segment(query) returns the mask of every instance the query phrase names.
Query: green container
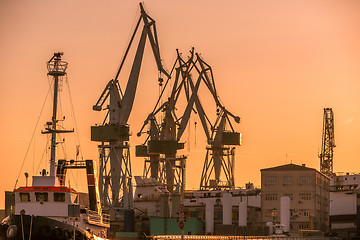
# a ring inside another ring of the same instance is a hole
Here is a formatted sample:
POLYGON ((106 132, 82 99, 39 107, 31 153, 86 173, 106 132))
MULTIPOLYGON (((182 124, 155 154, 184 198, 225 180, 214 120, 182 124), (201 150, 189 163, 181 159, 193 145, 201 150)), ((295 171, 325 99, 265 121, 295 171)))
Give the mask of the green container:
POLYGON ((222 144, 225 145, 240 145, 240 133, 236 132, 223 132, 222 135, 222 144))
POLYGON ((127 126, 123 126, 112 124, 108 125, 100 126, 91 126, 91 140, 94 141, 104 142, 117 141, 129 141, 129 127, 127 126))
MULTIPOLYGON (((150 220, 150 235, 179 235, 181 234, 181 230, 179 227, 179 223, 177 222, 177 218, 169 218, 151 217, 150 220)), ((203 224, 201 220, 197 218, 187 218, 186 222, 184 224, 184 231, 185 235, 202 235, 203 224)))
POLYGON ((117 232, 115 233, 116 238, 133 238, 137 239, 139 234, 137 233, 139 232, 117 232))

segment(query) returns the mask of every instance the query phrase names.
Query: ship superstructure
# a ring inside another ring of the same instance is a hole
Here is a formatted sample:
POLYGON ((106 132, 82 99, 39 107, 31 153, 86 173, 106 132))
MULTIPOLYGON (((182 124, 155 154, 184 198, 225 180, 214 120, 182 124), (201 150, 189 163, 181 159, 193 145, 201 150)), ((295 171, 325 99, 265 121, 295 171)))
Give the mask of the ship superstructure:
POLYGON ((61 60, 62 53, 58 52, 47 62, 48 74, 53 77, 53 99, 52 116, 51 121, 47 122, 45 129, 42 133, 51 135, 50 152, 50 167, 49 172, 45 169, 43 169, 40 176, 33 176, 32 186, 14 188, 15 202, 15 214, 9 216, 3 220, 1 227, 0 236, 4 239, 35 239, 39 240, 44 239, 92 239, 95 237, 106 238, 109 225, 107 216, 102 214, 99 196, 96 190, 96 178, 94 168, 93 160, 79 161, 70 160, 72 161, 60 160, 56 161, 56 149, 59 142, 58 134, 73 132, 73 130, 64 130, 58 124, 58 101, 59 87, 63 76, 65 76, 68 63, 61 60), (67 168, 85 168, 87 172, 90 205, 86 207, 80 207, 79 201, 79 193, 71 187, 65 186, 65 176, 67 168))

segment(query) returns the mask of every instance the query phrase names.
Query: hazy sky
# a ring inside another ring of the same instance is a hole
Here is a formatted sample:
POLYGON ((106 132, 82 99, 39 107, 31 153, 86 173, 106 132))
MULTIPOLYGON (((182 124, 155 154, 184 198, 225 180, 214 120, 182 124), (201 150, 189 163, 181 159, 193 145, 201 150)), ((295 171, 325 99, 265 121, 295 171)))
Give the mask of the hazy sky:
MULTIPOLYGON (((302 164, 319 169, 318 151, 321 143, 323 108, 332 106, 335 116, 335 136, 337 145, 334 155, 334 171, 339 172, 359 172, 360 124, 360 1, 335 1, 331 0, 307 1, 240 1, 172 1, 159 0, 144 2, 146 12, 156 20, 162 58, 165 65, 169 70, 176 56, 175 49, 179 49, 186 56, 192 45, 212 67, 220 98, 228 109, 243 119, 235 128, 243 134, 242 146, 237 148, 235 181, 238 187, 250 181, 260 186, 260 169, 288 163, 302 164)), ((12 190, 31 138, 41 108, 49 88, 45 62, 57 51, 65 52, 63 59, 69 63, 68 74, 83 154, 85 159, 97 159, 97 144, 90 142, 90 126, 102 121, 103 114, 92 111, 92 106, 98 99, 107 82, 114 77, 139 14, 138 1, 113 0, 99 1, 79 0, 47 1, 43 0, 21 1, 0 0, 0 102, 1 106, 0 135, 1 164, 0 171, 0 209, 4 204, 4 190, 12 190)), ((158 92, 156 66, 148 44, 147 46, 133 111, 129 123, 133 135, 130 142, 133 147, 143 141, 135 136, 155 102, 158 92)), ((188 156, 187 189, 198 188, 205 154, 205 140, 199 124, 196 133, 196 147, 194 125, 192 117, 190 137, 185 137, 183 141, 191 142, 191 151, 180 153, 188 156)), ((29 153, 19 180, 20 186, 25 184, 24 172, 36 173, 44 147, 40 134, 43 124, 50 119, 50 111, 45 107, 44 112, 45 118, 40 120, 34 146, 30 147, 29 153)), ((141 175, 143 167, 143 159, 132 157, 133 175, 141 175)), ((121 81, 123 88, 126 81, 125 76, 121 81)))

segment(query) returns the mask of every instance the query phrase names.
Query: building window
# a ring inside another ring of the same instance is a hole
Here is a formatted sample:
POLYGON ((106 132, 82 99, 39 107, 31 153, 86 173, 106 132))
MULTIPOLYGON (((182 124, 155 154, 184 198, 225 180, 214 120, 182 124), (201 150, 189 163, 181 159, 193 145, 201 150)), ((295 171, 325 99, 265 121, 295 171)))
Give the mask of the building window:
POLYGON ((35 193, 36 199, 36 201, 39 202, 47 202, 48 200, 48 193, 42 192, 37 192, 35 193))
POLYGON ((309 229, 309 224, 307 223, 301 223, 303 224, 299 224, 299 229, 309 229))
POLYGON ((293 217, 297 216, 296 211, 297 213, 296 209, 290 209, 290 216, 293 217))
POLYGON ((285 194, 282 196, 287 196, 291 199, 289 200, 293 200, 293 194, 285 194))
POLYGON ((277 184, 277 177, 275 176, 266 176, 265 181, 266 184, 271 185, 277 184))
POLYGON ((310 216, 310 210, 306 210, 302 209, 298 211, 298 215, 301 216, 310 216))
POLYGON ((265 196, 265 200, 268 200, 272 201, 277 200, 277 194, 266 194, 265 196))
POLYGON ((283 180, 284 180, 283 183, 285 185, 293 184, 293 177, 291 176, 285 176, 283 180))
POLYGON ((214 214, 214 219, 217 220, 221 220, 223 217, 223 212, 221 211, 215 211, 214 214))
POLYGON ((300 176, 299 180, 299 184, 311 184, 311 177, 309 176, 300 176))
POLYGON ((54 202, 65 202, 65 193, 54 193, 54 202))
POLYGON ((311 194, 309 193, 302 193, 304 194, 299 194, 299 199, 302 200, 311 200, 311 194))
POLYGON ((28 193, 19 193, 20 201, 23 202, 30 202, 30 194, 28 193))
POLYGON ((277 209, 265 209, 265 217, 277 217, 278 213, 277 215, 277 209))

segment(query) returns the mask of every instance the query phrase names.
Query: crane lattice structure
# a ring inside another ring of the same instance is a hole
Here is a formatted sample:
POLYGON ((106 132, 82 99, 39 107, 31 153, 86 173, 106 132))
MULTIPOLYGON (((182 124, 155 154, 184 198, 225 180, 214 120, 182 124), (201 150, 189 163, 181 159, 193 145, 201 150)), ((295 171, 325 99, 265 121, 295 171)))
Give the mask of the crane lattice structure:
POLYGON ((334 130, 334 115, 332 109, 333 108, 324 108, 323 127, 322 138, 322 142, 321 153, 319 154, 320 162, 320 172, 328 176, 333 174, 333 148, 336 147, 335 145, 334 130))
MULTIPOLYGON (((157 66, 160 75, 170 76, 162 66, 155 22, 145 11, 141 3, 140 4, 141 14, 134 31, 119 68, 114 79, 109 81, 96 104, 93 106, 93 110, 98 111, 104 110, 107 111, 106 117, 101 125, 91 126, 91 141, 102 142, 99 146, 99 188, 102 204, 109 207, 111 222, 115 223, 123 220, 124 224, 124 231, 134 231, 134 218, 132 184, 132 176, 129 146, 129 128, 128 121, 133 105, 137 87, 143 55, 147 38, 148 38, 157 66), (143 22, 140 38, 124 94, 121 89, 118 79, 134 39, 139 28, 141 22, 143 22), (105 104, 108 98, 108 104, 105 104)), ((116 231, 121 231, 118 226, 114 225, 113 229, 117 228, 116 231)))
MULTIPOLYGON (((186 62, 178 51, 172 72, 175 68, 175 76, 171 93, 167 100, 164 104, 160 105, 158 101, 152 113, 150 113, 138 135, 140 136, 145 126, 149 123, 148 137, 143 145, 137 146, 136 156, 141 157, 148 157, 145 159, 144 176, 154 178, 166 185, 169 192, 178 192, 184 181, 183 176, 186 157, 176 157, 177 150, 181 149, 185 146, 179 142, 187 126, 192 113, 198 114, 209 145, 208 147, 202 175, 200 188, 203 189, 234 189, 234 148, 230 148, 229 145, 240 145, 240 134, 234 131, 229 117, 232 117, 238 124, 241 119, 229 112, 223 105, 218 97, 211 67, 192 49, 186 62), (215 102, 217 110, 217 119, 212 124, 201 103, 198 93, 201 83, 205 84, 215 102), (185 110, 180 114, 176 112, 179 98, 181 91, 183 91, 187 102, 185 110), (158 125, 155 115, 161 112, 164 114, 163 121, 158 125), (224 174, 225 180, 221 181, 221 172, 224 174), (228 131, 226 125, 231 126, 228 131)), ((168 86, 169 79, 168 79, 163 90, 168 86)))

